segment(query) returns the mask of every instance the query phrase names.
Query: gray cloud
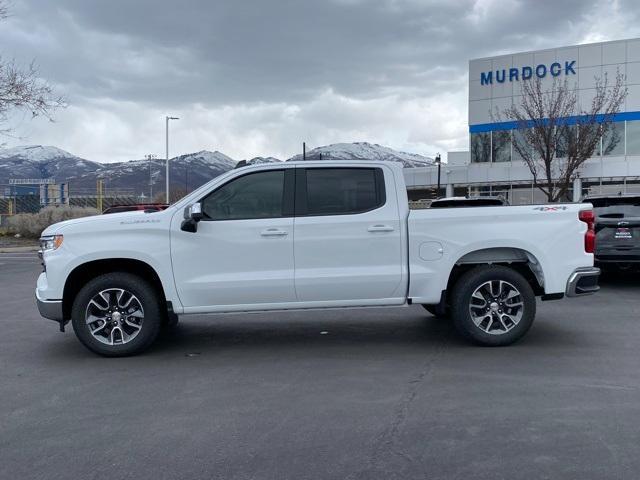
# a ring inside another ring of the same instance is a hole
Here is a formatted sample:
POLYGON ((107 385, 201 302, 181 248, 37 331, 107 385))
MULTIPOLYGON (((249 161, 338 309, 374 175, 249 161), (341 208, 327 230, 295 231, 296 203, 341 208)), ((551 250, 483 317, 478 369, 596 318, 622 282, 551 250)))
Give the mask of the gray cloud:
POLYGON ((128 0, 94 1, 80 0, 27 0, 13 5, 13 16, 0 25, 0 53, 22 59, 36 58, 44 75, 68 98, 72 108, 59 114, 57 125, 19 123, 20 128, 31 142, 48 142, 98 160, 123 159, 159 149, 163 112, 178 112, 183 119, 175 126, 175 150, 216 148, 237 157, 256 155, 289 155, 303 139, 313 142, 368 140, 425 153, 466 146, 467 63, 470 58, 612 38, 628 37, 636 33, 637 5, 615 1, 523 1, 317 0, 206 1, 128 0), (616 19, 618 28, 607 28, 607 19, 616 19))

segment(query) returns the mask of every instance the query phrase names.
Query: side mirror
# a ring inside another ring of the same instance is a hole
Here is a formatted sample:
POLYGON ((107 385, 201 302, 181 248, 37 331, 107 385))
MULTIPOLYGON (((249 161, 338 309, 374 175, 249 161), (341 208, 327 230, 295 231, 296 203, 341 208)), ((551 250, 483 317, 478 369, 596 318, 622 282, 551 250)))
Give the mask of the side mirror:
POLYGON ((202 208, 201 203, 197 202, 184 209, 184 220, 181 225, 181 230, 184 231, 193 233, 197 232, 197 225, 199 221, 203 219, 202 208))

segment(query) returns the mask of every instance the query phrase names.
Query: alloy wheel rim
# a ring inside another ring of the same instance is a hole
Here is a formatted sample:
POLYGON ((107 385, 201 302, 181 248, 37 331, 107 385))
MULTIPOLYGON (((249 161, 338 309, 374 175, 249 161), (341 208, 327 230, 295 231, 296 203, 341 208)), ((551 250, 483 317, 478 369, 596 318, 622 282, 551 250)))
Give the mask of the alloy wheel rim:
POLYGON ((490 280, 477 287, 470 297, 469 306, 469 312, 474 325, 485 333, 493 335, 501 335, 507 333, 517 326, 522 318, 524 311, 524 302, 521 292, 511 283, 501 280, 490 280))
POLYGON ((85 314, 85 321, 92 336, 101 343, 108 345, 123 345, 132 341, 141 331, 144 318, 144 310, 140 301, 132 292, 119 288, 109 288, 101 291, 92 297, 87 306, 85 314))

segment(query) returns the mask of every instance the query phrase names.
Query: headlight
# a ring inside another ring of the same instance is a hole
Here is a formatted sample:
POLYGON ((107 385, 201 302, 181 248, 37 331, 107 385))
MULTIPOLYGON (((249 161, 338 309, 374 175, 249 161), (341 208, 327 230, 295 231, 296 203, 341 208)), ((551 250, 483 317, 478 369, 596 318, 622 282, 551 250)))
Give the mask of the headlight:
POLYGON ((43 253, 55 250, 61 246, 63 242, 63 235, 53 235, 49 236, 44 236, 40 238, 40 249, 42 253, 43 253))

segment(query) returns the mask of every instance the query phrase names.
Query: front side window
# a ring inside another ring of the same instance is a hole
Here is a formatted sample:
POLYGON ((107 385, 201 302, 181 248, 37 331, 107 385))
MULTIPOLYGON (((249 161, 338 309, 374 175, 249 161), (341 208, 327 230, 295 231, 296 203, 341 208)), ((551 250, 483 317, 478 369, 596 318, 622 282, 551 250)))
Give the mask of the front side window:
POLYGON ((284 170, 271 170, 249 174, 236 178, 214 191, 202 200, 202 210, 206 220, 233 220, 246 219, 277 218, 283 216, 284 176, 284 170))
POLYGON ((376 208, 384 204, 384 178, 381 170, 372 168, 311 168, 306 170, 306 215, 334 215, 362 213, 376 208))

